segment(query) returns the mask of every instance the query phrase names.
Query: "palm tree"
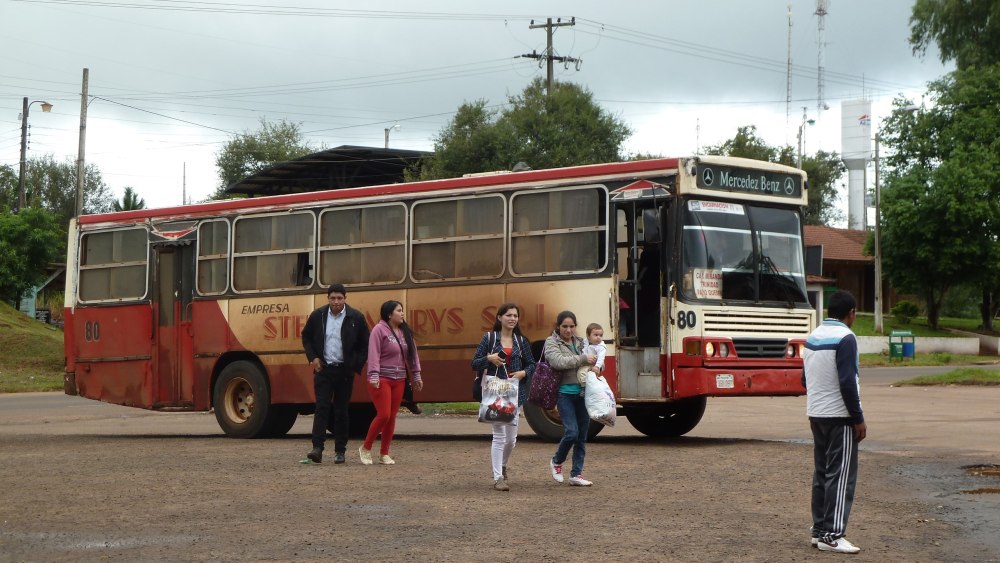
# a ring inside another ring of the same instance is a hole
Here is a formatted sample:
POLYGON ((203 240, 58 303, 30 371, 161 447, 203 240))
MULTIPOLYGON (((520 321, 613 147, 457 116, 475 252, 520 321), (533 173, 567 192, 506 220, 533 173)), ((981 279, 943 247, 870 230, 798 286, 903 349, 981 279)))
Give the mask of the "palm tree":
POLYGON ((132 187, 125 187, 124 195, 121 201, 114 200, 113 205, 113 210, 117 212, 122 211, 128 211, 145 209, 146 205, 144 199, 140 198, 132 187))

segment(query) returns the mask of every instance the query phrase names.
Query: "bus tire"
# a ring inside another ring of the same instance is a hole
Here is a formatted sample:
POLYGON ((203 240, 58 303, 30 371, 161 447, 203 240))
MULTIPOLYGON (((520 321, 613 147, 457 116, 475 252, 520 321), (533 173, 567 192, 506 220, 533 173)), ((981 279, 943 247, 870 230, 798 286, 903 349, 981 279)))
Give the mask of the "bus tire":
MULTIPOLYGON (((560 441, 564 433, 564 429, 557 409, 546 409, 531 403, 525 403, 522 408, 526 420, 533 431, 544 441, 556 443, 560 441)), ((588 441, 597 436, 604 427, 603 425, 591 420, 588 429, 588 441)))
MULTIPOLYGON (((348 408, 348 415, 349 419, 348 428, 348 434, 349 438, 362 439, 366 437, 369 428, 376 415, 375 409, 373 403, 351 403, 348 408)), ((327 428, 330 434, 334 434, 335 422, 331 411, 327 424, 327 428)))
POLYGON ((213 393, 213 404, 217 421, 226 435, 235 438, 255 438, 264 436, 272 406, 270 402, 270 395, 265 376, 257 365, 248 361, 236 361, 225 367, 216 382, 213 393))
POLYGON ((289 432, 296 422, 298 415, 298 407, 295 405, 271 405, 270 412, 261 436, 273 438, 279 438, 284 436, 289 432))
POLYGON ((665 437, 675 437, 683 435, 695 428, 703 416, 707 402, 706 397, 696 397, 672 402, 663 406, 653 407, 632 407, 624 409, 625 416, 635 429, 648 436, 660 438, 665 437))

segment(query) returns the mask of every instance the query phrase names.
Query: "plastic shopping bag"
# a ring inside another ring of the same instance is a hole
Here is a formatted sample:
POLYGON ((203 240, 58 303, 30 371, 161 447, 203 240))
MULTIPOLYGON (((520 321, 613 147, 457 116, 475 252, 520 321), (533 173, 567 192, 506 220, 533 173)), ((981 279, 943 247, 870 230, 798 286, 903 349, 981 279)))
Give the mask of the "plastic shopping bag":
POLYGON ((585 389, 585 405, 590 418, 606 426, 613 427, 616 421, 616 401, 612 391, 604 377, 597 376, 594 372, 589 372, 587 376, 587 383, 585 389))
POLYGON ((518 380, 510 378, 503 379, 493 376, 486 376, 483 387, 483 397, 480 405, 478 421, 486 423, 513 423, 518 417, 518 380))

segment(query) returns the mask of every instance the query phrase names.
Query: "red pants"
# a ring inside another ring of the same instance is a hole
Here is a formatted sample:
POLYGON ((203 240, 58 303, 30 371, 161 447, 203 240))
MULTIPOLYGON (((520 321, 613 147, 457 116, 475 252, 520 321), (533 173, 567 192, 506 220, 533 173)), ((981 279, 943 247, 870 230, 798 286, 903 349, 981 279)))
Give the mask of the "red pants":
POLYGON ((397 416, 402 400, 405 388, 406 379, 391 379, 380 376, 378 389, 368 384, 368 390, 377 413, 370 426, 364 444, 365 450, 371 450, 377 436, 381 433, 380 455, 389 455, 391 443, 393 439, 397 416))

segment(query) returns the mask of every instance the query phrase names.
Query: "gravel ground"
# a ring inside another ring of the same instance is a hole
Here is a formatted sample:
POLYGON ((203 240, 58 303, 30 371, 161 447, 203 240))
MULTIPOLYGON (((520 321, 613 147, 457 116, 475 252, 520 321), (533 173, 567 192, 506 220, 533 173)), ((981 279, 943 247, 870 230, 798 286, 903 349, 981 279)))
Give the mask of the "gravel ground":
MULTIPOLYGON (((815 552, 808 543, 811 446, 803 441, 740 439, 714 436, 710 419, 705 434, 663 442, 650 441, 629 430, 625 420, 589 445, 585 474, 596 483, 589 489, 556 484, 548 475, 547 461, 554 447, 535 438, 525 423, 510 468, 510 493, 491 489, 488 428, 467 417, 401 415, 393 450, 395 466, 361 466, 352 440, 347 464, 302 465, 312 417, 301 417, 288 438, 273 440, 235 440, 224 437, 208 414, 153 413, 85 401, 86 409, 14 416, 9 396, 0 398, 0 561, 53 561, 135 560, 150 561, 319 561, 323 560, 566 561, 797 561, 848 556, 815 552)), ((959 492, 987 483, 962 472, 963 456, 907 451, 862 450, 858 494, 847 537, 864 549, 853 561, 1000 561, 996 530, 999 495, 970 495, 959 492)))

